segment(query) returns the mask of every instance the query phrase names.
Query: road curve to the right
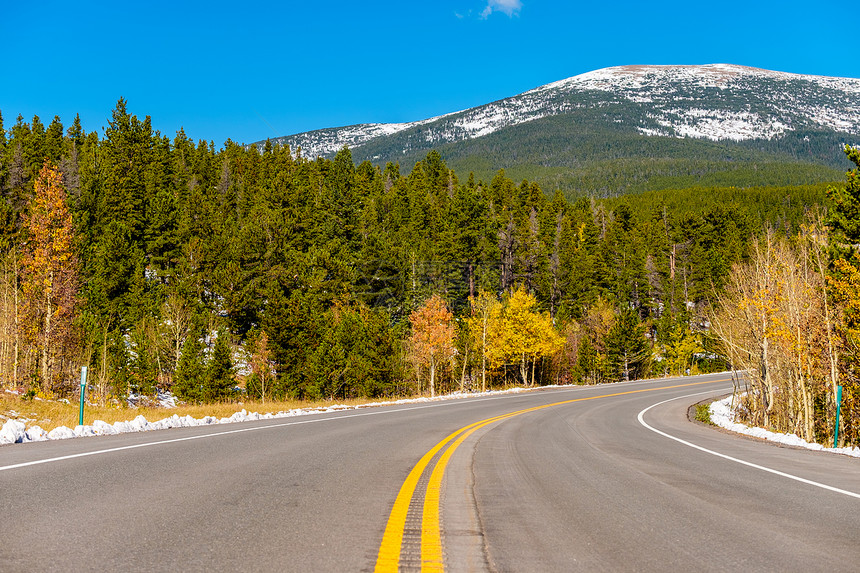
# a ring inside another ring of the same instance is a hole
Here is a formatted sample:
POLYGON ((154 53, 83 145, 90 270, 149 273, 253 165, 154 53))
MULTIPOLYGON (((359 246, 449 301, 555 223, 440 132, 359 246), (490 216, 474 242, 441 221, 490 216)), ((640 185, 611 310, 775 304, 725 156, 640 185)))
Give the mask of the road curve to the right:
POLYGON ((488 565, 493 571, 860 571, 860 500, 843 492, 860 493, 860 460, 832 454, 775 446, 690 422, 686 415, 688 406, 706 397, 726 392, 726 382, 700 388, 678 388, 561 405, 512 418, 482 435, 472 454, 473 491, 488 565))

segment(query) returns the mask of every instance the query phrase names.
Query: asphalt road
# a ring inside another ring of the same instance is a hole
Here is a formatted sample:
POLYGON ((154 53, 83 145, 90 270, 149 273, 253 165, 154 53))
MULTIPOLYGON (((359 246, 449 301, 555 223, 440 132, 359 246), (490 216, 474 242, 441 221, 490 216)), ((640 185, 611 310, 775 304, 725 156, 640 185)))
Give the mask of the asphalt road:
POLYGON ((440 561, 449 571, 726 571, 856 571, 860 565, 860 497, 860 460, 764 444, 686 421, 687 406, 729 388, 724 376, 716 376, 537 391, 493 397, 385 407, 259 422, 0 447, 0 571, 370 571, 392 565, 382 558, 390 530, 396 533, 394 566, 406 571, 432 567, 432 523, 438 522, 440 561), (467 429, 471 424, 549 404, 558 404, 513 415, 467 429), (438 512, 433 511, 432 483, 440 478, 438 512), (409 472, 437 445, 423 472, 409 472), (411 498, 403 493, 411 475, 417 476, 411 498), (401 497, 407 501, 399 517, 395 514, 401 497), (734 458, 720 457, 691 444, 734 458))

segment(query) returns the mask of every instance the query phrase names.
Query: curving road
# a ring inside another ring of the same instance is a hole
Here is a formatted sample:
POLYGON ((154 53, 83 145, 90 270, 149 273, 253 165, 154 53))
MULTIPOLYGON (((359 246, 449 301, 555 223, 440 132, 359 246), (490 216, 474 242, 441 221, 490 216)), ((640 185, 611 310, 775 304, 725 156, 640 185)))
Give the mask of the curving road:
POLYGON ((724 375, 588 387, 556 388, 510 395, 368 409, 261 422, 0 447, 0 511, 3 519, 0 571, 175 570, 327 571, 418 570, 481 571, 535 571, 800 570, 856 571, 860 563, 860 460, 764 444, 687 421, 688 405, 731 388, 724 375))

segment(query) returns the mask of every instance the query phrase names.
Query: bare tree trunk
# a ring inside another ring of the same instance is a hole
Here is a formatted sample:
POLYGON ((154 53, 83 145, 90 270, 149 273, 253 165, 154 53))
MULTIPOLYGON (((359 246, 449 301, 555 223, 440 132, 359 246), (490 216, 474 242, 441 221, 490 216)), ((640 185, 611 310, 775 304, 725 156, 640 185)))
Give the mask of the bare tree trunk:
POLYGON ((489 314, 487 310, 484 309, 482 319, 482 392, 487 392, 486 377, 486 359, 487 337, 488 324, 489 314))
POLYGON ((675 265, 676 257, 676 251, 677 245, 673 243, 672 248, 670 255, 670 278, 674 285, 676 263, 675 265))
POLYGON ((463 360, 461 376, 460 385, 460 393, 464 392, 466 370, 468 359, 468 345, 466 345, 465 353, 463 360))
POLYGON ((41 361, 42 383, 43 389, 47 390, 51 389, 51 381, 49 377, 49 358, 51 350, 51 344, 52 334, 51 330, 52 326, 51 322, 52 314, 52 301, 53 269, 49 273, 49 287, 46 293, 45 305, 45 330, 44 334, 41 361))
POLYGON ((421 379, 421 365, 418 363, 416 363, 416 376, 418 388, 418 393, 420 396, 423 392, 423 389, 421 379))
POLYGON ((98 380, 99 391, 102 404, 104 404, 106 399, 108 375, 107 370, 107 359, 108 349, 107 345, 108 335, 108 326, 105 326, 104 330, 101 363, 101 367, 98 380))
MULTIPOLYGON (((827 353, 829 364, 830 391, 835 400, 837 394, 838 378, 838 353, 833 342, 833 325, 826 287, 821 290, 826 337, 827 353)), ((820 276, 825 278, 826 272, 824 250, 827 243, 827 238, 821 236, 825 229, 819 218, 814 223, 814 236, 810 237, 813 250, 815 263, 820 276)))
POLYGON ((475 294, 475 287, 474 268, 474 264, 470 261, 468 266, 469 280, 469 287, 470 297, 474 298, 475 294))
POLYGON ((429 382, 430 396, 433 397, 435 396, 435 374, 436 366, 434 357, 431 354, 430 359, 430 375, 429 382))
POLYGON ((688 309, 687 308, 687 303, 689 300, 688 282, 687 277, 687 268, 684 264, 683 271, 683 275, 684 297, 684 310, 688 309))
POLYGON ((3 260, 3 295, 2 318, 2 345, 0 345, 0 385, 4 385, 9 379, 11 343, 11 333, 10 322, 11 314, 10 310, 9 281, 8 254, 3 260))
POLYGON ((625 349, 624 356, 624 380, 629 383, 630 379, 629 358, 629 357, 627 352, 625 349))
POLYGON ((13 282, 14 298, 14 343, 13 366, 13 382, 17 387, 19 378, 18 373, 20 354, 20 315, 19 292, 18 286, 19 280, 19 269, 17 257, 13 255, 13 274, 14 278, 13 282))
POLYGON ((261 387, 261 401, 264 405, 265 403, 265 390, 267 374, 265 373, 261 373, 260 377, 261 387))
POLYGON ((562 214, 560 211, 557 216, 557 220, 553 250, 550 260, 550 269, 552 276, 552 285, 550 301, 550 315, 554 325, 557 309, 558 300, 560 296, 559 279, 559 275, 561 266, 560 262, 560 258, 562 226, 562 214))

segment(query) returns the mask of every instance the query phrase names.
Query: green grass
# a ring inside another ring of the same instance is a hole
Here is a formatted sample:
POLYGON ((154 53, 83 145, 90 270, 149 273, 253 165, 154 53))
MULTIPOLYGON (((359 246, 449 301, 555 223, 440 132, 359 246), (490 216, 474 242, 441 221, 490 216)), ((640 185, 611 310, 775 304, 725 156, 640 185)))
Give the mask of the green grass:
POLYGON ((709 425, 714 425, 710 417, 710 401, 701 403, 695 405, 695 420, 709 425))

